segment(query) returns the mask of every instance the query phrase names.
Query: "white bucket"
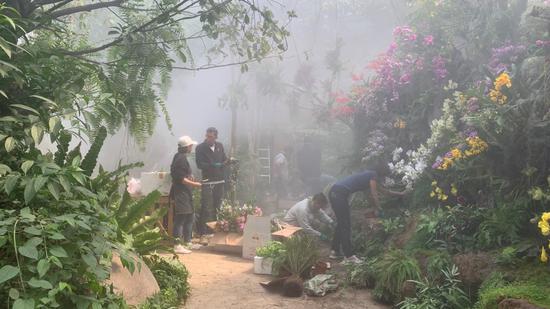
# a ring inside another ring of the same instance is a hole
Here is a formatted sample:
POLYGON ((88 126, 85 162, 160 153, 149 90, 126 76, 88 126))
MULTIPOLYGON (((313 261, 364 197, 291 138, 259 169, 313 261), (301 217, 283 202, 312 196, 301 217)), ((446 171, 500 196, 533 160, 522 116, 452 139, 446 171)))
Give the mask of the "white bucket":
POLYGON ((273 261, 271 258, 267 258, 255 256, 254 259, 254 273, 257 274, 266 274, 271 275, 272 273, 272 267, 273 261))

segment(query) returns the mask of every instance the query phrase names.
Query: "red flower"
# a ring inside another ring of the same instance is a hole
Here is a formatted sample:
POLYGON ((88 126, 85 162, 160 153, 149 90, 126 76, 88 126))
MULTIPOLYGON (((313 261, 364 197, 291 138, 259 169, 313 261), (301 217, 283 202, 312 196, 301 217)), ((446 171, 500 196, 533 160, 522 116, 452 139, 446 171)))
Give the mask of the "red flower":
POLYGON ((335 98, 335 100, 337 103, 344 104, 351 102, 351 99, 345 96, 339 96, 335 98))
POLYGON ((363 80, 363 75, 361 74, 352 74, 352 80, 354 81, 358 81, 363 80))

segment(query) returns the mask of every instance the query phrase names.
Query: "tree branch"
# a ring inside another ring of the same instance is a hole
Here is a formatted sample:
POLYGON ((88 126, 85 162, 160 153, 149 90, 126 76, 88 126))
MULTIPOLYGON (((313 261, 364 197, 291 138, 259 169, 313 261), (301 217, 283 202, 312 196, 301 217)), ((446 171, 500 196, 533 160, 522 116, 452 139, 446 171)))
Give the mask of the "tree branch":
POLYGON ((113 0, 113 1, 90 4, 81 6, 73 7, 61 10, 55 11, 50 14, 51 19, 59 18, 60 17, 77 13, 86 11, 89 12, 95 10, 114 6, 118 6, 128 0, 113 0))
POLYGON ((52 4, 64 1, 62 0, 37 0, 30 3, 34 6, 37 7, 52 4))
MULTIPOLYGON (((100 46, 93 48, 84 50, 74 51, 63 51, 64 55, 75 56, 79 56, 98 52, 113 46, 123 41, 128 35, 133 33, 138 32, 155 23, 165 18, 172 11, 176 10, 190 0, 184 0, 179 3, 167 11, 163 12, 144 24, 140 26, 134 30, 124 35, 122 35, 116 39, 110 42, 100 46)), ((123 1, 119 0, 117 1, 123 1)))

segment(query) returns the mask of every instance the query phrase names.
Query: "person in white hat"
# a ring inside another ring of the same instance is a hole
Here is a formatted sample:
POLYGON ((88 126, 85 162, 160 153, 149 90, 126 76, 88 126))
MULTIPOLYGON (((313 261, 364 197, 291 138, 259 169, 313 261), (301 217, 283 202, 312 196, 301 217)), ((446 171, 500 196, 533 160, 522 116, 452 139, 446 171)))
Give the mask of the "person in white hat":
POLYGON ((175 253, 185 254, 190 253, 192 232, 194 217, 194 211, 191 188, 196 187, 201 187, 201 183, 194 181, 190 165, 187 159, 187 154, 191 152, 193 148, 197 143, 188 136, 182 136, 178 142, 178 151, 174 156, 170 168, 172 180, 172 186, 170 192, 170 199, 175 203, 174 214, 174 227, 173 234, 177 242, 174 247, 175 253))

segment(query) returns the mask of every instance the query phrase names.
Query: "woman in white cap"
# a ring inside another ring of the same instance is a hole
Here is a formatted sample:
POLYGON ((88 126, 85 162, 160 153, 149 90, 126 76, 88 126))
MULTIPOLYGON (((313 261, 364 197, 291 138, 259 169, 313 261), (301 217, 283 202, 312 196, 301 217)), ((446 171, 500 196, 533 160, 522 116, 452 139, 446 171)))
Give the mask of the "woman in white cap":
POLYGON ((189 136, 182 136, 178 142, 178 151, 174 157, 170 168, 172 180, 172 186, 170 192, 170 198, 175 202, 174 215, 174 236, 177 240, 174 251, 181 254, 192 253, 189 249, 191 244, 192 230, 194 218, 194 211, 191 188, 196 187, 201 187, 201 183, 193 180, 191 168, 187 159, 187 154, 191 152, 193 147, 197 142, 192 140, 189 136))

